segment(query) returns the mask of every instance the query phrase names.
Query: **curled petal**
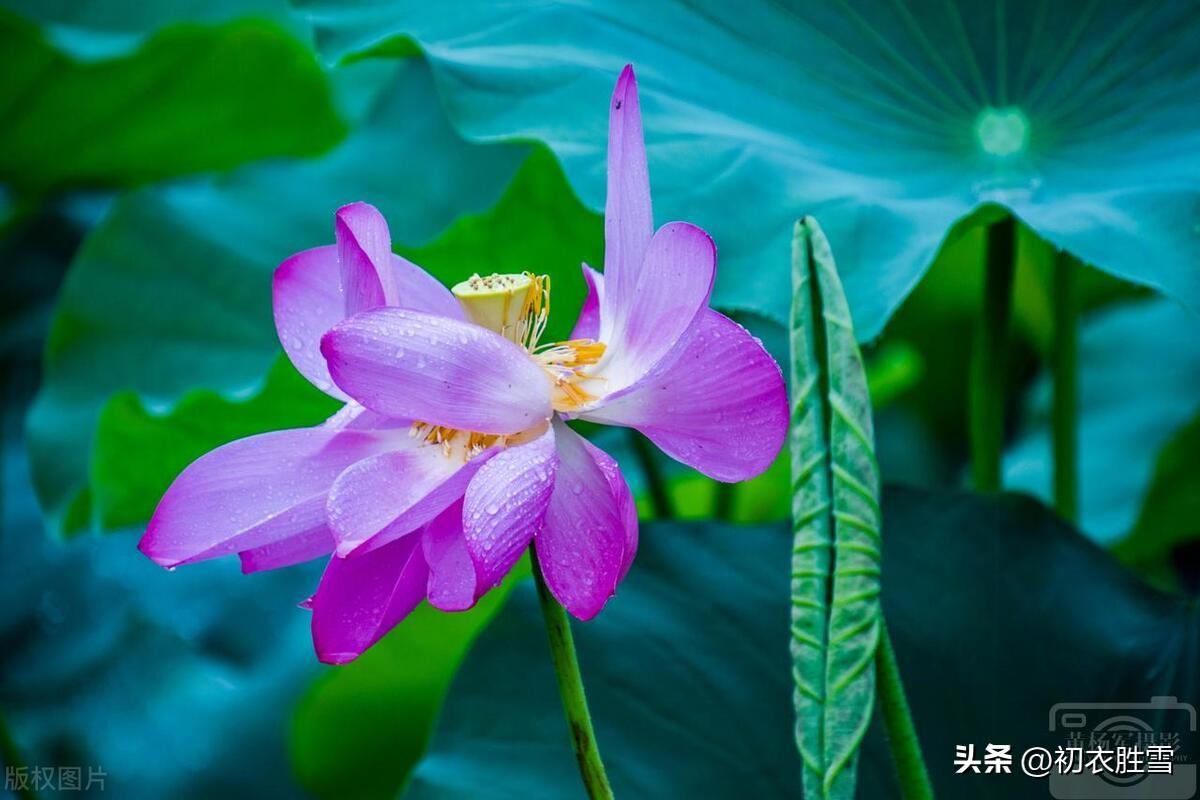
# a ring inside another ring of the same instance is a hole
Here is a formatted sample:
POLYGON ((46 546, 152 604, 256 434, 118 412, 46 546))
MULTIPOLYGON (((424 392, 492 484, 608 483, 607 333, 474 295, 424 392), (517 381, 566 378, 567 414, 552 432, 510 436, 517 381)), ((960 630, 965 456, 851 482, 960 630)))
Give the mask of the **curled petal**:
POLYGON ((313 612, 312 635, 318 657, 323 663, 344 664, 354 660, 408 615, 425 596, 428 570, 420 544, 420 536, 407 536, 363 556, 349 559, 331 558, 315 594, 309 604, 313 612))
POLYGON ((602 302, 603 284, 603 277, 588 265, 582 264, 583 275, 588 288, 588 293, 570 338, 600 340, 600 310, 602 302))
POLYGON ((391 276, 391 250, 390 235, 386 221, 376 208, 366 203, 358 202, 344 206, 337 211, 335 217, 335 230, 345 316, 395 302, 395 286, 385 286, 385 280, 391 276))
POLYGON ((390 417, 419 420, 437 425, 491 434, 514 434, 544 422, 551 415, 550 380, 524 349, 495 333, 469 323, 409 310, 387 308, 364 312, 336 325, 323 339, 322 348, 334 380, 341 389, 368 408, 390 417))
POLYGON ((429 568, 427 594, 430 604, 444 611, 461 611, 473 606, 478 596, 475 569, 467 548, 463 525, 463 503, 459 500, 426 526, 422 536, 423 553, 429 568))
MULTIPOLYGON (((716 249, 710 237, 698 227, 685 223, 668 223, 655 233, 646 251, 644 263, 633 286, 633 295, 626 301, 614 300, 609 306, 617 316, 607 340, 608 350, 599 370, 606 376, 609 391, 618 391, 641 378, 671 351, 701 311, 707 308, 716 271, 716 249), (614 304, 627 301, 625 308, 614 304)), ((604 298, 612 295, 612 281, 610 277, 605 282, 604 298)), ((602 326, 608 325, 602 315, 602 326)))
POLYGON ((548 427, 545 433, 528 443, 512 447, 495 456, 482 467, 467 488, 464 507, 464 525, 467 547, 475 566, 481 589, 491 589, 506 575, 543 524, 558 466, 554 427, 548 427))
MULTIPOLYGON (((308 381, 329 395, 344 401, 350 398, 332 382, 325 358, 319 350, 322 335, 346 317, 338 255, 338 246, 330 245, 300 252, 287 259, 276 269, 273 279, 273 312, 278 337, 291 362, 308 381)), ((462 309, 448 289, 421 268, 397 255, 388 253, 390 284, 395 286, 395 299, 388 304, 462 320, 462 309)))
POLYGON ((761 473, 772 463, 784 443, 789 420, 785 385, 779 367, 762 346, 747 330, 720 313, 706 308, 673 353, 649 375, 624 390, 605 397, 580 416, 591 421, 638 428, 670 456, 715 479, 728 482, 741 481, 761 473))
POLYGON ((573 615, 583 620, 595 617, 614 593, 618 582, 624 573, 627 542, 626 518, 612 491, 608 475, 596 459, 584 439, 561 422, 555 423, 559 465, 543 528, 536 535, 536 547, 539 563, 548 588, 558 601, 573 615))
POLYGON ((421 528, 462 497, 470 480, 493 453, 485 452, 466 462, 457 456, 447 457, 438 445, 420 445, 410 438, 407 447, 364 459, 344 471, 334 483, 328 496, 327 508, 329 523, 337 540, 337 555, 348 556, 360 550, 369 551, 421 528))
POLYGON ((152 517, 138 548, 156 563, 168 567, 237 552, 252 550, 297 537, 318 538, 325 525, 325 497, 335 479, 348 466, 393 446, 394 432, 349 431, 323 427, 261 434, 224 445, 193 462, 168 488, 152 517))
POLYGON ((654 230, 646 155, 636 79, 631 65, 627 65, 619 76, 610 104, 609 136, 607 160, 607 187, 605 217, 605 250, 604 269, 609 291, 601 316, 605 326, 603 340, 608 341, 610 333, 626 311, 636 304, 636 284, 642 268, 645 254, 654 230))
POLYGON ((340 288, 341 283, 336 246, 331 245, 303 251, 288 258, 276 270, 273 277, 273 313, 279 339, 292 364, 314 386, 337 399, 348 400, 348 396, 333 384, 325 359, 320 351, 320 338, 332 327, 344 318, 344 302, 340 288))

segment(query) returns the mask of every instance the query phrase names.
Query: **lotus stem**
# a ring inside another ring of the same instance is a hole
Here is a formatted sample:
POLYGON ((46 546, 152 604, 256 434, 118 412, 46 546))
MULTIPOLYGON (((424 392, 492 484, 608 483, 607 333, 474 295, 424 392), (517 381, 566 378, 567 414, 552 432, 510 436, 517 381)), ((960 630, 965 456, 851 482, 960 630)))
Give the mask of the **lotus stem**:
POLYGON ((983 303, 975 338, 971 369, 970 400, 970 434, 973 478, 976 489, 983 491, 995 491, 1001 488, 1001 460, 1003 443, 1007 340, 1017 250, 1015 218, 1007 215, 988 229, 983 303))
POLYGON ((1052 350, 1053 390, 1052 430, 1054 465, 1054 502, 1056 510, 1065 519, 1076 522, 1078 511, 1078 320, 1079 315, 1078 272, 1081 265, 1066 252, 1058 252, 1054 264, 1054 340, 1052 350))
POLYGON ((881 637, 876 653, 876 688, 880 711, 885 725, 886 735, 896 770, 902 797, 906 800, 933 800, 934 794, 906 697, 898 665, 886 624, 881 624, 881 637))
POLYGON ((713 518, 721 521, 728 521, 732 519, 735 497, 735 484, 715 482, 713 498, 713 518))
POLYGON ((590 800, 612 800, 613 796, 599 751, 592 724, 567 614, 547 588, 534 545, 529 549, 532 571, 548 634, 552 659, 567 721, 583 784, 590 800))

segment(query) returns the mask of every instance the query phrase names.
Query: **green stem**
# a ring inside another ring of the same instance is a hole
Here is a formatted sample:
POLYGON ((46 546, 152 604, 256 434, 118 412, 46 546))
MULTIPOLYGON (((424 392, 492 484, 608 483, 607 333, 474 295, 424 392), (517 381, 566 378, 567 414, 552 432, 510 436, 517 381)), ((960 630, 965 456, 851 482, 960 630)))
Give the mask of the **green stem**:
POLYGON ((531 546, 529 551, 532 570, 548 634, 552 659, 564 709, 583 784, 591 800, 612 800, 613 795, 596 742, 569 623, 565 610, 550 593, 541 570, 535 546, 531 546))
MULTIPOLYGON (((13 770, 13 776, 18 775, 17 771, 27 766, 21 756, 18 748, 9 730, 6 722, 2 714, 0 714, 0 759, 7 770, 13 770)), ((32 786, 32 776, 27 774, 25 783, 15 783, 14 795, 22 800, 36 800, 37 795, 32 786)))
POLYGON ((655 461, 653 445, 638 431, 630 429, 629 433, 631 438, 634 453, 638 461, 645 479, 653 506, 654 515, 655 519, 669 519, 673 517, 673 506, 666 486, 655 461))
POLYGON ((898 665, 886 624, 884 623, 876 656, 877 697, 899 783, 902 799, 907 800, 932 800, 934 795, 917 734, 906 698, 898 665))
POLYGON ((994 491, 1001 488, 1001 459, 1004 427, 1005 361, 1016 254, 1016 223, 1011 215, 992 224, 988 231, 983 306, 975 338, 972 361, 970 395, 970 422, 972 469, 975 487, 981 491, 994 491))
POLYGON ((1052 356, 1053 382, 1053 412, 1054 496, 1055 506, 1061 516, 1070 521, 1076 521, 1078 509, 1078 424, 1077 412, 1078 392, 1078 329, 1079 301, 1077 284, 1079 264, 1066 252, 1058 252, 1054 265, 1054 339, 1052 356))
POLYGON ((732 519, 735 496, 735 484, 719 482, 714 482, 713 517, 718 520, 727 521, 732 519))

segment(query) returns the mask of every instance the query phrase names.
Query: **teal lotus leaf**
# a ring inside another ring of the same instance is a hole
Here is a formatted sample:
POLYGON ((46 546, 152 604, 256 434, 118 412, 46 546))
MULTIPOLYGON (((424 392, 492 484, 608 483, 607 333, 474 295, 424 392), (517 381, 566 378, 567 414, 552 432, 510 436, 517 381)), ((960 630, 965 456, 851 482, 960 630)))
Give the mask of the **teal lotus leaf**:
POLYGON ((298 0, 315 22, 319 44, 329 58, 410 52, 414 40, 429 57, 446 105, 459 129, 473 139, 532 138, 547 142, 562 160, 572 184, 589 207, 603 207, 606 100, 620 66, 631 61, 638 70, 657 220, 688 219, 710 230, 722 253, 715 300, 727 308, 754 308, 784 321, 789 294, 787 259, 791 221, 806 214, 819 217, 837 255, 860 339, 873 339, 922 276, 952 223, 993 202, 1009 209, 1050 242, 1117 276, 1159 289, 1200 309, 1200 69, 1194 42, 1200 34, 1200 6, 1181 0, 1135 4, 1041 0, 948 0, 784 3, 638 2, 549 4, 536 0, 444 4, 391 0, 345 6, 325 0, 298 0))

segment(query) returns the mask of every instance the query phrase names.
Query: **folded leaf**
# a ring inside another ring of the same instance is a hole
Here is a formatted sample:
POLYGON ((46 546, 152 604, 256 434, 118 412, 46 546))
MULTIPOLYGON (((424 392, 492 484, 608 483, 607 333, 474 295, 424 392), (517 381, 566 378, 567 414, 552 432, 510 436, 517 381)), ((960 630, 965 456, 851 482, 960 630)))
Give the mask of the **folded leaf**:
POLYGON ((879 605, 881 549, 878 469, 874 455, 873 428, 869 391, 848 308, 828 242, 816 221, 807 217, 796 224, 793 246, 793 281, 791 378, 793 414, 791 441, 793 493, 792 616, 791 648, 795 683, 796 738, 803 760, 806 798, 854 798, 857 750, 871 720, 874 697, 874 657, 881 630, 879 605))

